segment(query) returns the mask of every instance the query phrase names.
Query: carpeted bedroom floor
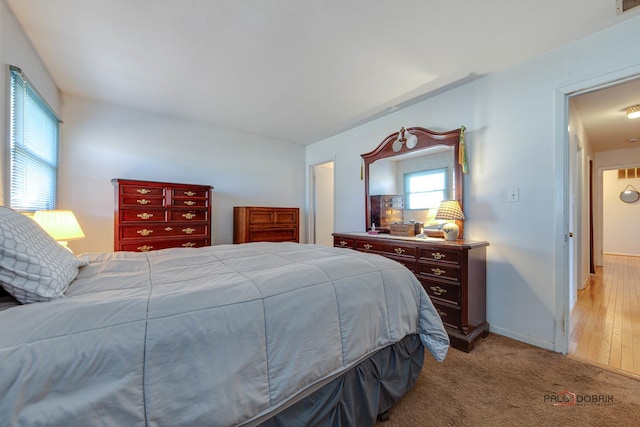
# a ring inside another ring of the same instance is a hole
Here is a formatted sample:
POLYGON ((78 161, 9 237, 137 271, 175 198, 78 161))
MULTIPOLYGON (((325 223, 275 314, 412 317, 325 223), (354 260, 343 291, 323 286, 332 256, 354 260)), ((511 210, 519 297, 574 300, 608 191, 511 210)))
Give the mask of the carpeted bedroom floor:
POLYGON ((445 361, 439 364, 427 352, 424 369, 415 386, 390 412, 390 420, 376 423, 376 427, 443 426, 625 426, 640 426, 640 379, 590 365, 553 352, 532 346, 491 333, 488 338, 480 340, 471 354, 451 349, 445 361))

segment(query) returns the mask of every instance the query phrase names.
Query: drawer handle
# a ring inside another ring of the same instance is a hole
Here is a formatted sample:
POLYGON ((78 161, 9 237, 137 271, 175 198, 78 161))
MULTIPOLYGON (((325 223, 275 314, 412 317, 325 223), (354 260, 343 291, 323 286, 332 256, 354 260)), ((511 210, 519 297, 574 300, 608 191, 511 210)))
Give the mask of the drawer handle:
POLYGON ((439 276, 445 273, 446 273, 446 271, 439 268, 432 268, 431 270, 435 275, 439 276))
POLYGON ((151 201, 147 199, 139 199, 135 201, 140 204, 143 205, 149 204, 151 201))
POLYGON ((182 233, 183 232, 187 234, 191 234, 196 231, 196 229, 190 228, 184 228, 186 229, 182 229, 182 233))
POLYGON ((348 243, 345 241, 340 241, 339 243, 341 247, 347 246, 348 243))
POLYGON ((142 235, 143 236, 147 236, 154 232, 152 231, 154 230, 149 230, 145 228, 146 229, 138 230, 137 233, 142 235))
POLYGON ((196 246, 196 243, 191 242, 187 242, 187 243, 182 244, 183 247, 190 248, 196 246))
POLYGON ((446 257, 445 254, 444 254, 437 252, 436 253, 432 253, 432 257, 437 260, 439 260, 446 257))
POLYGON ((373 247, 371 244, 365 244, 363 245, 364 249, 369 250, 373 247))
POLYGON ((172 231, 174 229, 171 227, 166 227, 164 230, 168 232, 172 231))
POLYGON ((150 193, 152 191, 148 189, 137 189, 136 191, 140 194, 145 195, 150 193))
POLYGON ((446 294, 447 292, 447 290, 442 288, 438 286, 431 286, 430 288, 433 292, 434 294, 440 296, 438 295, 446 294))
POLYGON ((136 249, 142 252, 146 252, 149 251, 154 247, 149 245, 148 245, 144 245, 139 247, 136 249))
POLYGON ((194 201, 190 201, 190 200, 188 201, 184 201, 184 204, 190 206, 192 206, 196 204, 196 202, 194 201))
POLYGON ((394 251, 398 254, 400 254, 405 253, 405 249, 401 248, 395 248, 394 251))
POLYGON ((187 213, 182 214, 182 218, 183 217, 187 219, 190 220, 197 216, 198 215, 189 212, 187 213))
POLYGON ((196 195, 196 193, 192 191, 184 191, 184 195, 190 196, 191 197, 195 195, 196 195))
POLYGON ((153 214, 149 213, 140 213, 142 214, 137 214, 137 218, 138 217, 144 220, 149 219, 153 217, 153 214))
POLYGON ((446 317, 447 315, 447 313, 439 309, 437 309, 438 314, 442 317, 446 317))

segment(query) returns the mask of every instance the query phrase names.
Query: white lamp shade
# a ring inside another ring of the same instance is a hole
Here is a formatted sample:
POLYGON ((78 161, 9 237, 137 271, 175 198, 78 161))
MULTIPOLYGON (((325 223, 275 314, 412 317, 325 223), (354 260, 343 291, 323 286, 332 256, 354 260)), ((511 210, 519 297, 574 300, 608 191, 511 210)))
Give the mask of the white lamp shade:
POLYGON ((69 210, 48 210, 46 211, 36 211, 33 218, 41 227, 57 241, 65 241, 81 239, 85 237, 85 236, 73 212, 69 210))

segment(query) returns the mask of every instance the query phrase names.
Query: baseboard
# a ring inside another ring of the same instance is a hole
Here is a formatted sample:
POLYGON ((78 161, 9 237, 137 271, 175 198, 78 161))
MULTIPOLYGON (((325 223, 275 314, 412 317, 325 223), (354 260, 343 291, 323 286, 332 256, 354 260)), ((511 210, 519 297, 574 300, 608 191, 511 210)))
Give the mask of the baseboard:
POLYGON ((490 332, 500 335, 541 348, 549 350, 556 352, 555 347, 553 342, 541 340, 528 336, 518 333, 512 330, 501 328, 490 324, 490 332))

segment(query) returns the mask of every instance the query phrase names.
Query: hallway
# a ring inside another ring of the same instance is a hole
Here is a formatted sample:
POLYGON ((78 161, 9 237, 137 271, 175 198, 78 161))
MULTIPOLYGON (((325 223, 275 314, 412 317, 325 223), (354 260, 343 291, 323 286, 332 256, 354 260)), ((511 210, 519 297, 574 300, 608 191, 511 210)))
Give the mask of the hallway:
POLYGON ((578 291, 578 300, 571 316, 570 355, 575 358, 640 376, 640 257, 604 255, 602 267, 597 267, 596 272, 584 290, 578 291))

